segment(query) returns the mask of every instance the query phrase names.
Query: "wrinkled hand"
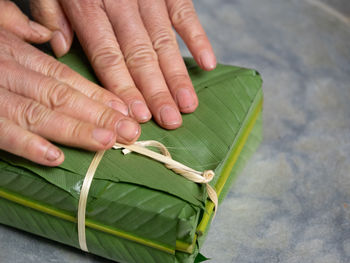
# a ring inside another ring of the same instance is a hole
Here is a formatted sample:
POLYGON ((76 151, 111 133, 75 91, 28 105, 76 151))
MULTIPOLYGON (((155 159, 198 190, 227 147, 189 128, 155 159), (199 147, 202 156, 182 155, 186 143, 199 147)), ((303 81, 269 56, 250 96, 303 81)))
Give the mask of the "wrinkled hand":
POLYGON ((31 0, 32 15, 41 23, 53 31, 52 47, 58 57, 68 52, 72 41, 74 29, 99 79, 106 88, 121 98, 128 106, 130 115, 140 122, 147 122, 151 117, 151 113, 156 121, 163 127, 170 129, 178 128, 182 122, 180 112, 187 113, 193 112, 199 103, 181 56, 172 27, 172 25, 185 42, 198 64, 205 70, 211 70, 215 68, 216 62, 210 43, 197 17, 191 0, 45 0, 31 0))
POLYGON ((116 140, 125 143, 131 143, 136 140, 140 133, 140 126, 132 119, 119 112, 127 113, 127 107, 118 97, 85 79, 68 67, 58 62, 53 58, 43 53, 22 40, 39 43, 50 40, 52 34, 50 30, 28 19, 12 2, 0 0, 0 149, 19 155, 38 163, 50 166, 60 165, 64 158, 63 153, 48 140, 72 146, 80 147, 90 150, 100 150, 110 148, 116 140))

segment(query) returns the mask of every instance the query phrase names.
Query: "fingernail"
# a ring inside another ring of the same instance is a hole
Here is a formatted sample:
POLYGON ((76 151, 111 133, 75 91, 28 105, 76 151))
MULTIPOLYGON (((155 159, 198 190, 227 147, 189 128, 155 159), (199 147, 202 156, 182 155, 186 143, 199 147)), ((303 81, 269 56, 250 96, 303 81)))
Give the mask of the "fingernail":
POLYGON ((200 62, 203 68, 207 70, 211 70, 215 69, 216 65, 216 59, 214 55, 210 52, 207 50, 205 50, 200 53, 200 62))
POLYGON ((45 38, 49 38, 52 33, 50 30, 43 26, 33 21, 29 21, 29 25, 36 33, 40 35, 40 37, 45 38))
POLYGON ((124 103, 113 100, 108 103, 108 106, 112 108, 117 111, 121 112, 123 115, 128 116, 128 108, 124 103))
POLYGON ((160 111, 160 116, 161 120, 164 125, 173 125, 181 123, 181 117, 179 113, 173 107, 166 105, 167 106, 163 106, 160 111))
POLYGON ((67 53, 68 46, 66 40, 63 35, 60 31, 55 31, 53 34, 53 36, 50 42, 53 50, 56 56, 59 57, 60 57, 67 53))
POLYGON ((184 88, 180 88, 177 92, 176 94, 176 98, 180 109, 184 109, 192 107, 195 104, 194 99, 191 93, 188 89, 184 88))
POLYGON ((135 101, 131 104, 130 108, 133 115, 136 119, 139 122, 143 122, 147 121, 151 118, 151 114, 148 108, 144 102, 140 101, 135 101))
POLYGON ((123 119, 119 121, 116 127, 116 131, 119 137, 123 138, 124 139, 129 142, 134 140, 138 135, 140 131, 139 130, 139 125, 135 122, 131 120, 125 119, 123 119))
POLYGON ((101 128, 97 128, 93 130, 92 135, 95 140, 104 145, 108 145, 110 143, 114 136, 113 132, 109 130, 101 128))
POLYGON ((50 146, 47 151, 46 154, 46 159, 51 162, 56 161, 61 155, 61 151, 54 147, 50 146))

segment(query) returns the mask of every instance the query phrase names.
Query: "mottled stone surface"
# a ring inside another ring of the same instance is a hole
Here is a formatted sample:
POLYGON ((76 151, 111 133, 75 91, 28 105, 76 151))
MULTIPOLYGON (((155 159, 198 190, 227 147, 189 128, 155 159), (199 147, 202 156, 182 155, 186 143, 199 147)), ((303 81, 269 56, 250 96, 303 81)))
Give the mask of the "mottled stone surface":
MULTIPOLYGON (((264 141, 234 185, 218 212, 202 251, 214 263, 284 262, 289 263, 309 262, 326 263, 350 263, 350 25, 335 15, 305 0, 196 0, 196 8, 212 42, 220 62, 254 68, 260 72, 264 80, 265 103, 264 108, 264 141)), ((77 250, 5 227, 0 226, 0 251, 1 263, 18 262, 110 262, 100 258, 84 254, 77 250)), ((346 0, 329 1, 323 0, 333 8, 340 10, 345 18, 350 8, 350 2, 346 0)), ((182 46, 183 54, 189 54, 182 46)))

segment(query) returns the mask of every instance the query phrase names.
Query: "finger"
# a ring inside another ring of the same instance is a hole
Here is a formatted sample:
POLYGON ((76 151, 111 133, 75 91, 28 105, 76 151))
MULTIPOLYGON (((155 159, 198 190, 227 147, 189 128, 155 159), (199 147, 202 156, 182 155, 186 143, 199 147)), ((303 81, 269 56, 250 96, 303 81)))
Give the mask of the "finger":
POLYGON ((105 87, 119 97, 128 105, 130 115, 140 122, 146 122, 152 117, 140 92, 136 88, 134 83, 125 64, 123 55, 121 52, 108 18, 104 10, 98 5, 86 4, 82 1, 72 1, 68 0, 62 2, 64 8, 89 59, 99 79, 105 87))
POLYGON ((105 1, 107 13, 110 19, 115 31, 128 68, 137 86, 141 91, 156 121, 165 128, 172 129, 179 127, 182 122, 181 116, 175 103, 171 96, 161 71, 159 67, 157 55, 154 50, 146 30, 141 19, 136 1, 128 1, 124 4, 116 5, 114 1, 105 1))
POLYGON ((19 8, 12 2, 7 0, 0 0, 0 26, 11 32, 15 34, 23 40, 35 43, 43 43, 47 41, 51 38, 52 34, 50 30, 39 24, 33 21, 29 20, 29 18, 23 14, 19 8))
POLYGON ((88 97, 94 100, 104 104, 128 116, 128 108, 122 100, 115 95, 83 77, 65 65, 59 62, 51 56, 47 55, 30 45, 15 40, 14 38, 11 42, 13 46, 8 46, 12 51, 13 58, 20 64, 27 68, 58 80, 58 81, 62 82, 79 91, 88 97))
POLYGON ((52 49, 57 57, 60 57, 66 54, 69 50, 73 40, 73 31, 69 22, 62 9, 58 0, 30 0, 30 6, 32 15, 35 19, 37 21, 48 28, 53 32, 54 32, 51 41, 50 41, 52 49))
POLYGON ((127 140, 124 135, 129 133, 128 126, 131 120, 123 119, 119 122, 119 133, 117 134, 113 131, 106 129, 97 127, 96 125, 78 120, 71 117, 47 108, 39 103, 11 92, 3 88, 0 88, 0 116, 11 120, 23 128, 50 140, 63 144, 75 147, 79 147, 94 151, 111 148, 116 140, 122 142, 129 144, 136 140, 140 132, 136 136, 133 141, 127 140))
POLYGON ((37 163, 48 166, 56 166, 62 163, 64 159, 64 154, 60 149, 41 137, 30 132, 20 127, 11 121, 5 118, 0 117, 0 149, 7 151, 14 154, 25 158, 37 163))
MULTIPOLYGON (((119 133, 119 122, 122 120, 128 120, 124 115, 100 103, 90 99, 83 94, 73 89, 69 86, 55 79, 27 69, 15 62, 7 62, 5 66, 0 66, 0 85, 9 90, 25 97, 30 98, 55 111, 63 113, 77 119, 94 124, 96 125, 119 133)), ((128 136, 128 140, 132 141, 139 131, 139 125, 131 119, 129 119, 130 124, 128 130, 133 133, 128 136)))
POLYGON ((166 0, 167 5, 170 18, 174 27, 186 44, 195 59, 200 66, 202 68, 206 70, 213 70, 216 66, 216 59, 213 50, 205 32, 201 25, 194 8, 193 4, 191 0, 166 0))
POLYGON ((166 6, 163 0, 141 0, 139 9, 145 26, 153 44, 153 48, 157 53, 160 66, 168 86, 181 112, 185 113, 189 113, 194 111, 198 105, 198 100, 190 79, 185 65, 178 47, 174 33, 168 15, 166 6))

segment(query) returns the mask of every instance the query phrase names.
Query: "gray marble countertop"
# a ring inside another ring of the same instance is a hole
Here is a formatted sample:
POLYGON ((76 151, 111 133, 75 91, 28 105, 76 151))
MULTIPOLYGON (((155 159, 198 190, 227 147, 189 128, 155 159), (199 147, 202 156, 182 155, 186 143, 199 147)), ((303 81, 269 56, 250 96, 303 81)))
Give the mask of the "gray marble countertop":
MULTIPOLYGON (((213 44, 219 62, 258 69, 264 80, 264 141, 234 185, 218 212, 202 251, 214 263, 282 262, 289 263, 309 262, 326 263, 350 263, 350 18, 350 0, 231 0, 202 0, 195 3, 201 20, 213 44)), ((84 254, 77 250, 0 225, 0 263, 83 262, 110 262, 98 257, 84 254)), ((189 54, 181 43, 183 55, 189 54)))

